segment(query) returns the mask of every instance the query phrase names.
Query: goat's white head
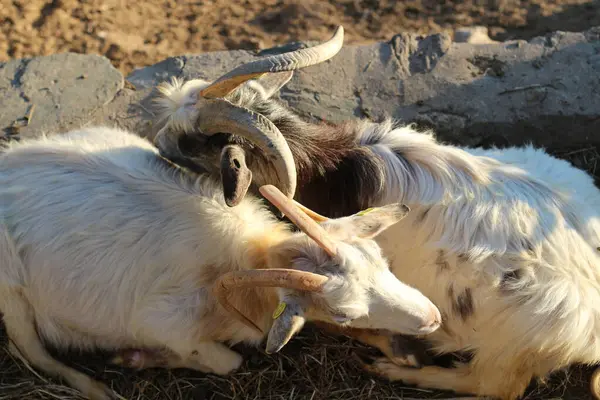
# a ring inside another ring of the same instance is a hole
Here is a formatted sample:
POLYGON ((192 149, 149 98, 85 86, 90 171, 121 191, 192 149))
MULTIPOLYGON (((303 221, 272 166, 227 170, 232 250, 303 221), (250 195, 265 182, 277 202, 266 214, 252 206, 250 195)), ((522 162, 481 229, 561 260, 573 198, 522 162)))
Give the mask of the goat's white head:
POLYGON ((279 288, 280 304, 274 315, 274 321, 267 338, 267 352, 278 352, 303 326, 306 320, 318 320, 352 327, 385 330, 396 333, 417 335, 428 334, 436 330, 441 324, 440 312, 434 304, 419 291, 401 282, 393 275, 374 238, 390 226, 404 218, 409 211, 405 205, 394 204, 372 209, 347 217, 336 219, 327 219, 288 199, 272 185, 260 187, 261 193, 294 223, 303 232, 295 234, 269 250, 268 259, 269 269, 237 272, 224 275, 215 285, 215 293, 225 307, 250 326, 261 330, 227 302, 227 292, 237 286, 270 286, 279 288))
POLYGON ((323 62, 337 54, 343 45, 343 29, 340 25, 330 40, 312 47, 266 57, 241 65, 211 83, 199 79, 182 84, 177 81, 161 84, 157 88, 162 96, 155 99, 159 107, 158 114, 168 121, 155 137, 154 142, 164 157, 184 165, 187 157, 180 147, 193 147, 193 153, 199 157, 195 160, 200 167, 214 173, 216 167, 221 174, 226 203, 230 206, 237 205, 245 195, 252 180, 252 173, 246 164, 245 149, 259 147, 269 168, 274 177, 273 181, 289 198, 293 198, 296 189, 297 179, 294 159, 285 138, 273 122, 260 113, 232 102, 230 95, 243 85, 251 88, 259 97, 267 99, 291 79, 293 71, 323 62), (179 144, 187 138, 191 138, 192 146, 179 144))

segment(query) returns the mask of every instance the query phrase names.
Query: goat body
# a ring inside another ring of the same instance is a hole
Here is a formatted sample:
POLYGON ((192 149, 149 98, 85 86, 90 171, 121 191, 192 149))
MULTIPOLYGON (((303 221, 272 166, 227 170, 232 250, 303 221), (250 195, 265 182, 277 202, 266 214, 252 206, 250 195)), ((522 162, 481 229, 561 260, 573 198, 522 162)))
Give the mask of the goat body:
MULTIPOLYGON (((551 372, 575 363, 598 364, 600 360, 600 256, 597 251, 600 244, 600 194, 591 177, 568 163, 531 146, 488 150, 456 147, 437 142, 431 132, 418 132, 411 126, 402 126, 391 122, 350 121, 339 125, 307 123, 271 97, 292 77, 292 73, 268 75, 247 83, 226 97, 232 102, 261 114, 274 123, 286 139, 294 157, 298 173, 297 200, 329 218, 349 215, 367 207, 402 202, 410 206, 414 212, 377 238, 397 278, 417 288, 434 301, 443 314, 443 326, 425 338, 433 352, 440 354, 459 351, 471 353, 472 360, 451 369, 429 366, 419 369, 405 368, 383 358, 368 368, 373 372, 420 386, 514 399, 523 393, 533 377, 544 377, 551 372)), ((158 146, 165 156, 214 173, 220 148, 233 142, 245 151, 246 161, 257 185, 276 179, 265 155, 242 138, 224 134, 219 140, 209 139, 195 128, 194 120, 203 117, 194 112, 193 101, 196 92, 209 83, 199 80, 184 82, 174 80, 157 104, 167 122, 160 134, 176 146, 158 146)))
POLYGON ((438 311, 421 293, 395 280, 372 237, 404 216, 403 208, 381 208, 372 218, 352 217, 324 224, 340 248, 334 261, 302 233, 292 233, 287 225, 277 220, 258 199, 248 196, 234 208, 227 207, 219 184, 206 176, 187 174, 162 158, 148 141, 128 132, 107 128, 89 128, 67 134, 12 143, 0 154, 0 309, 3 313, 11 350, 42 370, 62 377, 93 400, 111 396, 107 387, 51 358, 43 347, 38 334, 60 348, 93 349, 149 348, 167 353, 166 367, 184 367, 224 375, 240 366, 243 358, 220 342, 258 344, 264 336, 242 324, 217 303, 210 290, 217 278, 227 272, 290 266, 307 271, 319 271, 330 278, 322 295, 306 297, 276 288, 245 288, 230 294, 230 302, 271 336, 276 328, 287 334, 289 316, 273 321, 270 315, 280 301, 286 300, 295 319, 304 312, 308 318, 329 321, 340 319, 347 324, 417 334, 437 329, 438 311), (405 318, 389 319, 390 306, 406 310, 405 318), (384 315, 383 319, 368 319, 368 315, 384 315))

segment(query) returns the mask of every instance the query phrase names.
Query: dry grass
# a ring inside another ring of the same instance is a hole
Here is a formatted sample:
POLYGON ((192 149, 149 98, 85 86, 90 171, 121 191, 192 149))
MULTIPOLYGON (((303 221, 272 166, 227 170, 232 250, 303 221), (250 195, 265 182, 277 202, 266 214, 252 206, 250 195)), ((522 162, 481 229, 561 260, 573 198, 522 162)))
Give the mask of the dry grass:
MULTIPOLYGON (((327 337, 312 327, 308 327, 278 354, 270 356, 264 353, 262 349, 238 348, 246 357, 246 362, 240 371, 226 378, 187 370, 168 371, 157 369, 135 372, 104 365, 108 354, 72 354, 68 356, 53 353, 59 358, 70 365, 108 383, 124 397, 131 400, 228 399, 355 399, 444 398, 430 390, 416 390, 380 382, 363 373, 356 358, 356 354, 377 355, 374 351, 343 337, 327 337)), ((0 400, 15 399, 40 400, 45 399, 80 400, 80 396, 74 391, 35 373, 13 358, 5 350, 0 360, 0 400)))
MULTIPOLYGON (((158 369, 135 372, 104 365, 107 354, 54 354, 64 362, 107 383, 123 397, 132 400, 176 400, 199 399, 214 400, 237 399, 317 400, 390 399, 446 399, 456 397, 453 393, 424 390, 407 387, 399 383, 393 384, 366 374, 360 368, 357 355, 377 355, 376 351, 343 337, 326 336, 311 327, 307 328, 277 355, 268 356, 260 349, 245 348, 241 350, 246 357, 246 362, 240 371, 226 378, 187 370, 170 371, 158 369)), ((77 392, 28 368, 2 350, 0 354, 0 400, 82 400, 77 392)), ((589 398, 587 391, 590 372, 580 368, 574 368, 567 373, 560 373, 554 378, 550 388, 537 389, 533 387, 524 400, 550 399, 583 400, 589 398)))
MULTIPOLYGON (((377 351, 346 338, 328 336, 308 326, 277 355, 267 355, 261 349, 245 348, 235 348, 245 355, 246 361, 240 371, 226 378, 187 370, 168 371, 157 369, 135 372, 106 365, 108 354, 62 354, 52 351, 62 361, 108 384, 127 400, 182 400, 269 399, 286 400, 421 399, 436 399, 453 398, 455 394, 407 387, 399 383, 393 384, 367 374, 361 368, 356 355, 378 355, 377 351)), ((0 400, 82 400, 77 392, 28 368, 10 356, 5 349, 6 339, 4 332, 0 327, 0 400)), ((568 371, 555 374, 550 380, 548 386, 540 387, 533 385, 523 400, 582 400, 591 399, 588 388, 591 370, 575 366, 568 371)), ((598 167, 600 153, 596 147, 554 153, 592 174, 599 184, 598 167)))

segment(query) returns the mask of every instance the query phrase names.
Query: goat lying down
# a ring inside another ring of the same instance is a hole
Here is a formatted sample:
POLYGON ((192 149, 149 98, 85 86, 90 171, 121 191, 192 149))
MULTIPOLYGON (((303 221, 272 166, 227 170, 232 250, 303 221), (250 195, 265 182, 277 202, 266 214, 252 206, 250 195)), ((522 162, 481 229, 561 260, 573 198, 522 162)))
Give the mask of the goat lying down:
MULTIPOLYGON (((394 351, 390 340, 358 330, 344 330, 346 334, 379 347, 389 358, 377 360, 366 368, 391 379, 423 387, 445 389, 512 400, 522 395, 533 377, 540 378, 574 363, 595 364, 600 363, 600 193, 588 174, 531 146, 498 149, 462 148, 438 143, 431 132, 418 132, 411 126, 403 126, 389 120, 378 123, 356 119, 339 125, 309 123, 271 97, 292 78, 298 51, 260 59, 238 67, 226 75, 231 85, 217 94, 224 100, 264 116, 280 129, 291 151, 298 177, 295 199, 319 213, 333 218, 349 215, 367 207, 402 202, 414 211, 377 238, 397 277, 424 292, 442 311, 443 327, 425 338, 432 354, 467 352, 472 359, 446 370, 394 351), (247 71, 262 71, 266 74, 249 81, 247 71), (422 368, 406 368, 407 361, 422 368)), ((206 92, 214 96, 213 83, 200 80, 176 81, 161 84, 157 102, 163 127, 154 140, 163 156, 194 169, 206 170, 217 178, 223 148, 234 146, 252 175, 253 187, 278 180, 264 153, 240 136, 228 131, 215 135, 203 129, 211 120, 201 105, 206 92)), ((342 47, 341 26, 327 45, 342 47)), ((600 393, 597 382, 591 387, 597 399, 600 393)), ((226 86, 222 77, 216 86, 226 86)), ((318 221, 327 219, 313 214, 318 221)))
POLYGON ((10 143, 0 156, 0 307, 10 340, 10 350, 46 373, 60 376, 91 399, 110 399, 111 393, 107 387, 53 359, 43 347, 40 336, 58 347, 86 349, 147 348, 159 353, 155 365, 144 359, 144 366, 184 367, 224 375, 240 366, 241 356, 220 342, 259 343, 268 331, 267 352, 278 351, 302 327, 305 319, 411 334, 428 334, 440 325, 440 312, 425 296, 394 278, 373 238, 408 214, 407 206, 396 204, 379 208, 367 214, 332 220, 319 225, 302 213, 305 208, 295 204, 273 186, 262 187, 260 192, 291 219, 303 232, 294 233, 285 222, 278 221, 258 199, 248 195, 234 208, 226 206, 219 183, 204 176, 186 173, 160 157, 152 143, 126 131, 100 127, 74 131, 68 134, 10 143), (279 302, 284 308, 275 322, 271 317, 279 302))

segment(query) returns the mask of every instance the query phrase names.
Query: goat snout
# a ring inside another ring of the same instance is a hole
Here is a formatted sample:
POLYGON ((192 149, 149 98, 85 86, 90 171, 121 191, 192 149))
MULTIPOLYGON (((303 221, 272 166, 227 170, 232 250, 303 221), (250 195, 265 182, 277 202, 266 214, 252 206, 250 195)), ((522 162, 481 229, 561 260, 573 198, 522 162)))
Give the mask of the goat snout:
POLYGON ((425 335, 433 332, 437 330, 441 325, 442 321, 441 314, 439 310, 436 306, 432 304, 429 311, 427 319, 425 319, 424 323, 419 329, 418 335, 425 335))

